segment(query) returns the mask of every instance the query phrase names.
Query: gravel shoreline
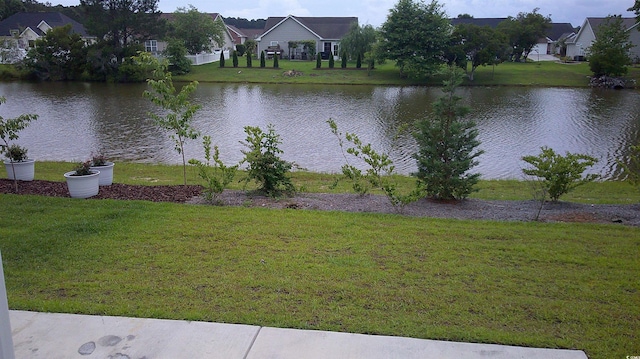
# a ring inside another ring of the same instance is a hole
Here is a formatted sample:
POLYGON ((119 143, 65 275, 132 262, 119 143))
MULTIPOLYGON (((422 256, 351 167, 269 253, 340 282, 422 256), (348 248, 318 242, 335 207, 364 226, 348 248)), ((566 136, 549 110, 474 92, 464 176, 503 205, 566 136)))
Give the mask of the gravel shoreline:
MULTIPOLYGON (((300 193, 292 197, 276 199, 238 190, 225 190, 218 198, 219 205, 308 210, 321 210, 369 213, 381 213, 423 217, 506 221, 534 221, 539 208, 539 201, 494 201, 473 199, 446 202, 423 199, 401 208, 394 208, 384 195, 361 195, 350 193, 300 193)), ((640 226, 640 204, 624 205, 593 205, 567 202, 545 203, 539 215, 539 221, 553 222, 615 223, 632 226, 640 226)), ((201 186, 149 186, 115 184, 100 188, 100 194, 88 200, 103 199, 139 200, 207 205, 212 203, 203 200, 201 186)), ((19 194, 26 194, 65 197, 70 197, 65 182, 37 181, 19 182, 19 194)), ((14 193, 13 182, 7 179, 0 179, 0 193, 14 193)))

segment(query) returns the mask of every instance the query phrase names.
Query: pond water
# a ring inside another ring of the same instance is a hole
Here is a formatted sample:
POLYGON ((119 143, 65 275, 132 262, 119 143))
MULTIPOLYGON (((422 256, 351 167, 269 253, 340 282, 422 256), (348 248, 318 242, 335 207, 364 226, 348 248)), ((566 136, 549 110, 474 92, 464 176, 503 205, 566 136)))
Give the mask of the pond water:
MULTIPOLYGON (((337 141, 326 122, 330 118, 336 121, 341 132, 353 132, 377 151, 389 153, 400 173, 408 174, 416 170, 412 154, 418 149, 410 133, 398 130, 430 114, 433 101, 443 94, 438 88, 361 86, 217 84, 200 83, 192 101, 201 105, 193 124, 203 134, 210 135, 220 150, 222 159, 228 164, 237 163, 243 156, 244 125, 266 128, 271 123, 282 140, 283 157, 310 171, 323 172, 338 172, 345 161, 337 141)), ((522 156, 539 153, 541 146, 548 146, 559 152, 585 153, 598 158, 600 162, 588 172, 598 173, 609 179, 620 176, 616 160, 628 161, 629 146, 640 143, 640 93, 636 91, 611 91, 587 89, 494 87, 462 88, 458 93, 472 110, 468 117, 477 123, 483 155, 479 157, 480 164, 472 170, 489 179, 521 178, 522 156)), ((40 160, 80 161, 89 157, 92 152, 100 152, 117 161, 177 164, 181 160, 168 133, 156 127, 148 115, 149 111, 161 111, 141 96, 146 84, 60 83, 0 83, 0 94, 8 99, 0 108, 0 115, 8 119, 24 113, 38 113, 39 119, 22 132, 18 143, 29 148, 30 157, 40 160)), ((203 159, 202 143, 198 140, 188 142, 186 150, 187 158, 203 159)))

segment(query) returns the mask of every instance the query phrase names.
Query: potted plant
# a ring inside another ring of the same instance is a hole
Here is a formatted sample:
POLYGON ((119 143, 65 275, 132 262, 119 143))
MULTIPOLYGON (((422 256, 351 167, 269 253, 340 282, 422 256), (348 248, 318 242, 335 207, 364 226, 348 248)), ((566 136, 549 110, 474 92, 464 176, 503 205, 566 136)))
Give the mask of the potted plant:
POLYGON ((9 179, 25 181, 32 181, 34 178, 35 160, 27 158, 27 149, 16 144, 9 145, 5 152, 5 156, 9 159, 4 161, 8 176, 9 179))
POLYGON ((110 186, 113 182, 113 173, 114 163, 107 160, 105 156, 101 154, 92 154, 91 165, 91 170, 97 170, 100 172, 99 179, 99 186, 110 186))
POLYGON ((73 198, 88 198, 97 195, 99 191, 99 181, 100 171, 91 169, 91 160, 89 160, 78 164, 74 170, 64 174, 70 195, 73 198))
MULTIPOLYGON (((18 180, 22 180, 29 181, 33 180, 34 174, 34 165, 35 161, 27 159, 26 155, 27 149, 14 144, 10 145, 9 141, 19 139, 18 133, 29 125, 29 121, 36 120, 38 116, 34 114, 23 114, 16 118, 10 119, 6 119, 0 116, 0 154, 4 153, 9 159, 5 164, 9 178, 14 180, 15 191, 18 192, 18 180)), ((6 99, 0 95, 0 105, 5 103, 6 99)))

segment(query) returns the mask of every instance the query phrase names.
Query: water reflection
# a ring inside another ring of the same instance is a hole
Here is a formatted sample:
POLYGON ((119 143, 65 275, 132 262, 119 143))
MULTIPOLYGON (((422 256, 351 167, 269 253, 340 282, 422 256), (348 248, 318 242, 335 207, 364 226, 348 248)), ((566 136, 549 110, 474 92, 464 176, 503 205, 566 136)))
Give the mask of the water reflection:
MULTIPOLYGON (((206 84, 200 83, 192 101, 202 105, 193 125, 204 134, 211 136, 220 149, 223 160, 231 165, 242 158, 244 127, 273 125, 283 141, 284 158, 312 171, 338 172, 344 161, 337 140, 331 133, 326 121, 330 118, 336 121, 342 132, 355 132, 363 141, 372 143, 377 152, 389 152, 399 171, 406 174, 415 171, 415 162, 411 156, 416 150, 416 144, 408 131, 398 132, 401 128, 429 115, 432 102, 443 94, 438 88, 356 86, 297 85, 206 84)), ((620 174, 615 160, 628 161, 628 147, 640 141, 640 93, 632 91, 606 91, 585 89, 535 88, 463 88, 459 94, 472 110, 469 116, 478 124, 481 147, 485 152, 479 159, 480 165, 474 169, 487 178, 521 178, 522 155, 537 154, 541 146, 548 146, 561 153, 568 151, 588 154, 601 160, 592 171, 613 179, 620 174)), ((20 143, 29 147, 29 154, 36 159, 76 161, 87 158, 92 152, 99 151, 114 159, 146 162, 179 163, 180 159, 168 134, 154 126, 148 115, 148 111, 160 111, 141 95, 146 88, 145 84, 128 84, 58 83, 50 84, 0 83, 0 93, 8 99, 0 108, 3 117, 14 117, 24 113, 36 113, 41 117, 22 133, 20 143)), ((198 140, 187 143, 186 152, 188 157, 203 158, 202 146, 198 140)))

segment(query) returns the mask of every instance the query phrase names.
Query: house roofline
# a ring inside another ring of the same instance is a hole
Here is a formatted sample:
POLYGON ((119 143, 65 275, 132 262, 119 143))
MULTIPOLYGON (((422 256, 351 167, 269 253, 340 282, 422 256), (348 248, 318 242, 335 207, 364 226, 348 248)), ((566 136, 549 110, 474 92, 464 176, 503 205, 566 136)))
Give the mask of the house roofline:
POLYGON ((316 33, 297 19, 294 15, 289 15, 273 26, 257 38, 256 37, 256 41, 261 41, 263 36, 267 35, 267 34, 290 18, 292 19, 304 28, 315 36, 316 36, 318 40, 323 40, 323 38, 316 33))

